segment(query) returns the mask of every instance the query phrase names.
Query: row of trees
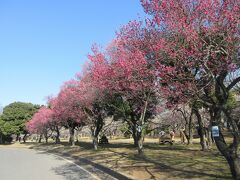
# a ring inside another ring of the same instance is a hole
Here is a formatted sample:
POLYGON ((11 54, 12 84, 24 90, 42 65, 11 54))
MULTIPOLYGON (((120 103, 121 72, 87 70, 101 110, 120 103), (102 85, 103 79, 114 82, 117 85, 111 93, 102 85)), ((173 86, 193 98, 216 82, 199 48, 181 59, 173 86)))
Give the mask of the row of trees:
POLYGON ((143 140, 148 128, 149 120, 155 115, 160 113, 166 109, 175 110, 187 105, 190 109, 190 119, 194 115, 198 122, 201 144, 204 151, 207 147, 202 115, 200 111, 204 110, 210 118, 208 123, 223 129, 221 121, 224 117, 233 140, 228 144, 221 130, 219 136, 214 138, 217 147, 229 164, 234 179, 240 179, 240 162, 238 154, 238 149, 240 140, 239 119, 232 112, 236 104, 234 95, 240 79, 239 72, 239 45, 240 31, 239 27, 240 5, 239 0, 155 0, 141 0, 144 10, 152 17, 142 21, 131 21, 120 29, 115 38, 108 47, 103 50, 96 45, 92 47, 92 52, 88 57, 88 63, 83 71, 76 79, 65 83, 57 97, 49 98, 48 107, 42 107, 27 125, 30 132, 45 134, 49 128, 58 131, 59 127, 63 126, 69 129, 71 136, 70 140, 74 144, 74 129, 86 125, 90 127, 92 133, 94 149, 97 149, 98 137, 107 116, 113 115, 115 120, 122 120, 128 123, 134 139, 134 143, 138 148, 140 154, 143 150, 143 140))

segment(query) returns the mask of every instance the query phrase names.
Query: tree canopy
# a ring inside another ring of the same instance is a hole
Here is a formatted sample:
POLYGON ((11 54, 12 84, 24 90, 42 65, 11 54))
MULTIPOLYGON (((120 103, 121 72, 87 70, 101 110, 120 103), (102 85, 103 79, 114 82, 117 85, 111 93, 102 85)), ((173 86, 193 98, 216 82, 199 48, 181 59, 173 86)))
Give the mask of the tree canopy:
POLYGON ((15 134, 17 135, 25 132, 25 123, 32 118, 33 114, 41 107, 39 105, 35 105, 31 103, 18 102, 14 102, 3 108, 3 112, 1 116, 0 117, 0 129, 2 133, 2 134, 7 135, 15 134))

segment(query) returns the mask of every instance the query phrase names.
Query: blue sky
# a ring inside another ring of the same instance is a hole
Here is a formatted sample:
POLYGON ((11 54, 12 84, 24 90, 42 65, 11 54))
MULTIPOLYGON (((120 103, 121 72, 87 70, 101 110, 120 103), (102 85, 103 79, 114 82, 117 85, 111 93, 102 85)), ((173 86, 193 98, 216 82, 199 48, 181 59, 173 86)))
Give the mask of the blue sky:
POLYGON ((35 0, 14 0, 8 1, 0 0, 0 84, 0 104, 4 106, 12 102, 17 101, 30 102, 38 104, 45 104, 45 96, 57 94, 61 85, 66 81, 74 77, 76 73, 80 71, 82 65, 86 59, 86 55, 90 52, 91 46, 94 43, 105 45, 113 39, 116 31, 123 25, 129 21, 145 15, 141 6, 139 0, 35 0))

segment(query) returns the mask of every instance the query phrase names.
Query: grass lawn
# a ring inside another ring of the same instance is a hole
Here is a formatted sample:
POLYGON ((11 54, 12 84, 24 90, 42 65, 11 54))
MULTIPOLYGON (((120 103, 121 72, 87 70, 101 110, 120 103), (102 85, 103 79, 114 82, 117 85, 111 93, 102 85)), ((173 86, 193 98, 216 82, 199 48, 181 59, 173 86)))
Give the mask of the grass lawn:
POLYGON ((90 139, 83 139, 74 147, 70 147, 66 142, 56 145, 52 143, 47 144, 28 143, 33 148, 43 148, 49 152, 66 153, 73 157, 84 158, 95 164, 97 164, 122 174, 132 179, 144 180, 151 179, 231 179, 230 172, 227 163, 214 146, 211 151, 204 152, 200 151, 200 145, 196 142, 192 145, 183 145, 179 143, 172 145, 159 145, 157 139, 145 139, 144 154, 145 155, 139 156, 135 147, 133 147, 133 141, 130 139, 124 139, 110 140, 110 145, 101 145, 98 151, 93 151, 90 139))

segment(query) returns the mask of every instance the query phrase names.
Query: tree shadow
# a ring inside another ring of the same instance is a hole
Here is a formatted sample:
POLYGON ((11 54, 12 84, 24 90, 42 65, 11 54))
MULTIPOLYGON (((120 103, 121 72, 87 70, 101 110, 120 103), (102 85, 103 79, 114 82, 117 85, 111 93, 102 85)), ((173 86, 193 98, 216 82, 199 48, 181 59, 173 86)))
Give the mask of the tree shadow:
POLYGON ((12 143, 4 143, 0 144, 0 146, 9 146, 14 144, 12 143))
MULTIPOLYGON (((140 164, 140 167, 144 167, 146 171, 150 175, 150 179, 154 179, 156 178, 152 172, 147 169, 150 167, 158 172, 165 172, 169 174, 173 177, 180 177, 184 179, 195 178, 200 178, 204 176, 205 178, 214 179, 232 179, 230 175, 221 175, 208 173, 204 172, 207 170, 205 168, 202 172, 203 169, 194 169, 193 167, 197 165, 199 164, 197 163, 203 163, 200 161, 192 161, 192 159, 189 159, 189 162, 187 166, 185 162, 183 162, 177 163, 182 166, 180 168, 173 166, 178 164, 174 161, 180 158, 176 155, 177 156, 166 157, 163 159, 158 159, 159 161, 154 160, 149 158, 144 155, 142 155, 134 154, 133 156, 129 156, 129 154, 120 152, 117 152, 113 150, 108 150, 112 152, 117 156, 121 156, 118 159, 120 160, 124 158, 131 159, 135 162, 128 166, 125 166, 125 169, 131 168, 134 166, 136 167, 137 164, 140 164), (187 169, 192 166, 191 170, 187 169), (163 162, 168 162, 169 164, 165 163, 163 162), (181 163, 183 164, 185 165, 181 165, 181 163), (150 163, 151 165, 148 164, 150 163), (147 165, 142 165, 145 164, 147 165), (171 164, 173 165, 168 165, 171 164)), ((219 169, 219 172, 221 172, 221 169, 219 169)))
POLYGON ((50 169, 55 172, 55 174, 62 176, 67 180, 80 180, 78 179, 85 180, 95 180, 95 178, 94 178, 88 173, 81 169, 76 166, 77 165, 67 163, 67 164, 57 167, 50 169))
MULTIPOLYGON (((50 151, 42 152, 38 152, 39 154, 52 153, 63 157, 71 161, 90 172, 96 174, 102 178, 100 179, 107 179, 111 180, 115 178, 118 179, 124 180, 128 180, 131 179, 109 168, 99 164, 95 163, 90 160, 86 158, 82 158, 77 156, 73 156, 68 153, 60 152, 57 150, 52 150, 50 151)), ((60 168, 57 169, 58 174, 63 175, 66 173, 66 177, 69 172, 71 175, 71 171, 79 169, 79 168, 75 165, 72 165, 68 167, 66 166, 62 167, 62 169, 60 168), (73 166, 76 166, 76 167, 73 168, 73 166), (64 169, 65 168, 67 169, 64 169), (60 174, 61 173, 63 174, 60 174)), ((67 179, 70 180, 76 180, 74 179, 67 179)), ((57 159, 61 160, 63 159, 59 158, 57 159)))
MULTIPOLYGON (((194 168, 191 168, 191 170, 187 170, 187 166, 186 166, 179 168, 174 167, 174 165, 177 165, 177 163, 174 164, 174 159, 179 158, 173 156, 172 159, 173 159, 171 165, 161 162, 158 162, 149 158, 145 156, 140 156, 136 155, 134 158, 134 160, 142 161, 155 164, 156 165, 155 168, 161 170, 162 172, 171 173, 171 176, 176 177, 180 177, 185 179, 194 178, 206 177, 212 179, 232 179, 231 176, 227 176, 208 173, 201 171, 200 169, 194 170, 194 168)), ((188 165, 193 167, 193 166, 198 164, 200 162, 194 161, 188 165)))
POLYGON ((117 179, 125 180, 129 180, 130 178, 127 177, 107 167, 93 162, 85 158, 73 157, 79 160, 75 161, 78 165, 85 167, 85 166, 90 165, 95 168, 101 171, 105 174, 107 174, 117 179))
MULTIPOLYGON (((163 152, 163 155, 159 155, 156 159, 150 158, 144 155, 137 155, 136 151, 132 151, 133 150, 137 149, 133 144, 127 143, 113 143, 101 145, 99 149, 100 153, 93 150, 92 142, 79 141, 81 142, 76 143, 76 147, 72 147, 71 148, 67 142, 62 143, 59 145, 64 146, 65 152, 59 153, 59 149, 51 149, 47 152, 56 153, 65 157, 70 157, 74 159, 77 164, 86 168, 90 165, 95 169, 97 169, 118 179, 130 179, 114 171, 110 168, 114 168, 116 169, 121 168, 127 170, 134 167, 138 167, 143 169, 145 171, 150 175, 150 179, 156 179, 156 178, 153 172, 164 172, 170 174, 171 177, 179 177, 185 179, 193 178, 216 179, 231 179, 230 174, 222 175, 223 168, 219 167, 220 166, 214 167, 214 163, 208 164, 205 160, 209 157, 217 156, 216 158, 223 157, 215 152, 202 152, 194 146, 192 150, 188 148, 190 147, 178 144, 170 145, 160 145, 155 143, 149 143, 145 144, 144 148, 148 151, 154 154, 156 149, 156 153, 163 152), (78 156, 70 156, 68 152, 72 152, 76 149, 78 152, 78 148, 87 150, 91 152, 89 156, 82 155, 86 158, 82 158, 78 156), (103 160, 105 164, 108 164, 108 167, 92 162, 97 160, 98 162, 103 160), (119 148, 125 148, 131 150, 131 151, 121 152, 116 151, 119 148), (200 160, 193 158, 195 153, 199 156, 204 156, 200 160), (132 163, 124 165, 122 164, 123 160, 132 161, 132 163), (185 154, 193 154, 189 156, 185 154), (151 167, 151 171, 147 169, 151 167)), ((219 161, 214 162, 216 163, 225 163, 224 159, 219 161)), ((90 168, 89 171, 93 171, 90 168)))
MULTIPOLYGON (((199 149, 189 149, 187 145, 175 144, 172 145, 168 144, 149 143, 145 143, 144 146, 144 148, 151 150, 163 150, 170 151, 168 150, 184 151, 199 152, 199 149)), ((102 149, 110 149, 108 148, 115 149, 123 148, 132 149, 136 149, 137 147, 130 143, 111 143, 111 140, 109 144, 99 144, 99 148, 102 149)), ((75 144, 85 149, 89 149, 88 150, 93 148, 93 146, 91 142, 79 141, 79 142, 75 144)))

